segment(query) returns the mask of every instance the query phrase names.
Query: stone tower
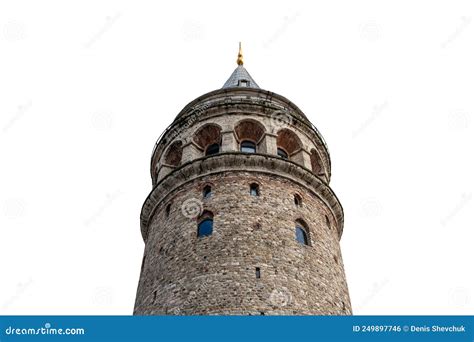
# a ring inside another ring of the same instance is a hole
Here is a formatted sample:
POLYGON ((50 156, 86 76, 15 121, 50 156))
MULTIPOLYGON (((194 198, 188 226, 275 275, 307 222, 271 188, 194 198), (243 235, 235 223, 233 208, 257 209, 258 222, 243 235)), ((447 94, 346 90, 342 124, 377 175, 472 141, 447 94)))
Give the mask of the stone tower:
POLYGON ((244 68, 242 54, 239 48, 237 67, 222 88, 203 95, 186 105, 159 139, 154 149, 151 161, 153 189, 145 201, 141 214, 141 231, 145 244, 145 248, 135 306, 134 315, 351 315, 351 307, 339 243, 343 230, 343 208, 329 185, 331 173, 329 152, 321 135, 298 107, 283 96, 261 89, 244 68))

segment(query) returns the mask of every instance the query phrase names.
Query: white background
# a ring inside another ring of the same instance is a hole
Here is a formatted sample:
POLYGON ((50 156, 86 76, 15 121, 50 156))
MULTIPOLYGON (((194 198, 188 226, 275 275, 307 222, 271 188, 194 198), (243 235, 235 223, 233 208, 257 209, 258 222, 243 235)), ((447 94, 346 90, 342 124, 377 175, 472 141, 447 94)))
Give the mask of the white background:
POLYGON ((151 152, 156 139, 186 104, 203 93, 220 88, 234 70, 238 41, 243 41, 245 67, 261 87, 283 95, 298 105, 323 134, 331 151, 333 174, 331 185, 345 209, 345 228, 341 243, 354 314, 474 314, 473 238, 473 167, 474 3, 468 1, 368 1, 213 1, 113 1, 2 1, 0 5, 0 314, 132 314, 144 245, 139 230, 139 211, 152 186, 149 171, 151 152))

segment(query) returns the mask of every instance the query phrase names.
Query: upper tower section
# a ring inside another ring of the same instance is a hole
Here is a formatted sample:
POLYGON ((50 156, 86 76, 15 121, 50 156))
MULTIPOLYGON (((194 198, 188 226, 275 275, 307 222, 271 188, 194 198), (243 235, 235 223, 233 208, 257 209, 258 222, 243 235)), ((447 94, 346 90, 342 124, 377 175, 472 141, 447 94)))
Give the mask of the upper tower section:
POLYGON ((151 174, 154 187, 169 173, 194 160, 220 153, 251 153, 281 158, 310 171, 327 186, 331 176, 331 166, 329 152, 322 136, 298 107, 286 98, 273 92, 261 89, 244 67, 242 50, 240 44, 237 60, 237 66, 222 88, 203 95, 186 105, 156 143, 151 160, 151 174))

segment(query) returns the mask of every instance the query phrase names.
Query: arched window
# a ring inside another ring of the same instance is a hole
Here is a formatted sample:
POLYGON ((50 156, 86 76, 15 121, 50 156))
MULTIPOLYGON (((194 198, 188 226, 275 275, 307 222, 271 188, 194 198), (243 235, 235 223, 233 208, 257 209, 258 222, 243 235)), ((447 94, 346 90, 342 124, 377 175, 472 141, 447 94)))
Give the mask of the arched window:
POLYGON ((325 215, 326 223, 327 227, 331 230, 331 223, 329 218, 328 215, 325 215))
POLYGON ((211 197, 212 191, 211 187, 210 185, 206 185, 203 189, 203 198, 205 198, 206 199, 211 197))
POLYGON ((250 186, 250 195, 253 196, 259 196, 260 194, 259 189, 259 185, 255 183, 252 183, 250 186))
POLYGON ((202 150, 203 150, 206 156, 215 154, 220 152, 220 147, 222 140, 221 127, 215 124, 205 124, 194 134, 193 138, 193 142, 202 150))
POLYGON ((199 219, 197 235, 199 237, 209 236, 212 235, 213 231, 213 215, 211 212, 205 211, 201 216, 200 221, 199 219))
POLYGON ((286 151, 281 148, 277 148, 277 152, 278 156, 284 159, 288 159, 288 153, 286 151))
POLYGON ((292 161, 295 157, 295 154, 297 154, 301 151, 303 146, 301 141, 297 134, 292 131, 293 130, 287 129, 281 129, 277 134, 277 154, 281 157, 285 159, 290 159, 290 155, 292 161))
POLYGON ((175 167, 180 165, 182 157, 182 143, 181 141, 177 141, 170 145, 170 146, 167 151, 165 158, 165 162, 166 164, 171 166, 175 166, 175 167))
POLYGON ((296 240, 301 244, 308 245, 308 237, 306 231, 300 226, 296 226, 296 240))
POLYGON ((302 205, 302 200, 301 196, 300 196, 297 194, 295 194, 294 197, 294 202, 297 207, 301 207, 302 205))
POLYGON ((240 145, 240 151, 246 153, 255 153, 259 150, 259 146, 265 137, 265 128, 259 121, 251 119, 244 119, 239 121, 234 128, 234 132, 237 139, 240 145))
POLYGON ((215 143, 208 146, 205 153, 206 156, 213 155, 219 153, 220 149, 220 148, 219 144, 215 143))
POLYGON ((310 160, 313 173, 314 173, 317 175, 324 175, 324 172, 321 165, 322 165, 322 162, 318 152, 314 149, 311 150, 310 160))
POLYGON ((296 221, 295 232, 296 240, 301 244, 310 246, 310 240, 309 231, 308 227, 304 221, 300 219, 296 221))
POLYGON ((240 149, 241 152, 248 153, 256 153, 256 146, 254 142, 246 140, 246 141, 241 142, 240 149))

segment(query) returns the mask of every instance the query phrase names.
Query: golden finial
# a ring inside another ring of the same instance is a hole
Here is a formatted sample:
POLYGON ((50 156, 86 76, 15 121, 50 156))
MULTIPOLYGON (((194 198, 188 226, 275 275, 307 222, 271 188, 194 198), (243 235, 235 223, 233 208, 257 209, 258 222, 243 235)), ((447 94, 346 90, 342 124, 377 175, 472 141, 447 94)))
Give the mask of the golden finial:
POLYGON ((238 54, 237 63, 239 65, 243 65, 243 57, 241 45, 241 42, 239 42, 239 50, 238 54))

